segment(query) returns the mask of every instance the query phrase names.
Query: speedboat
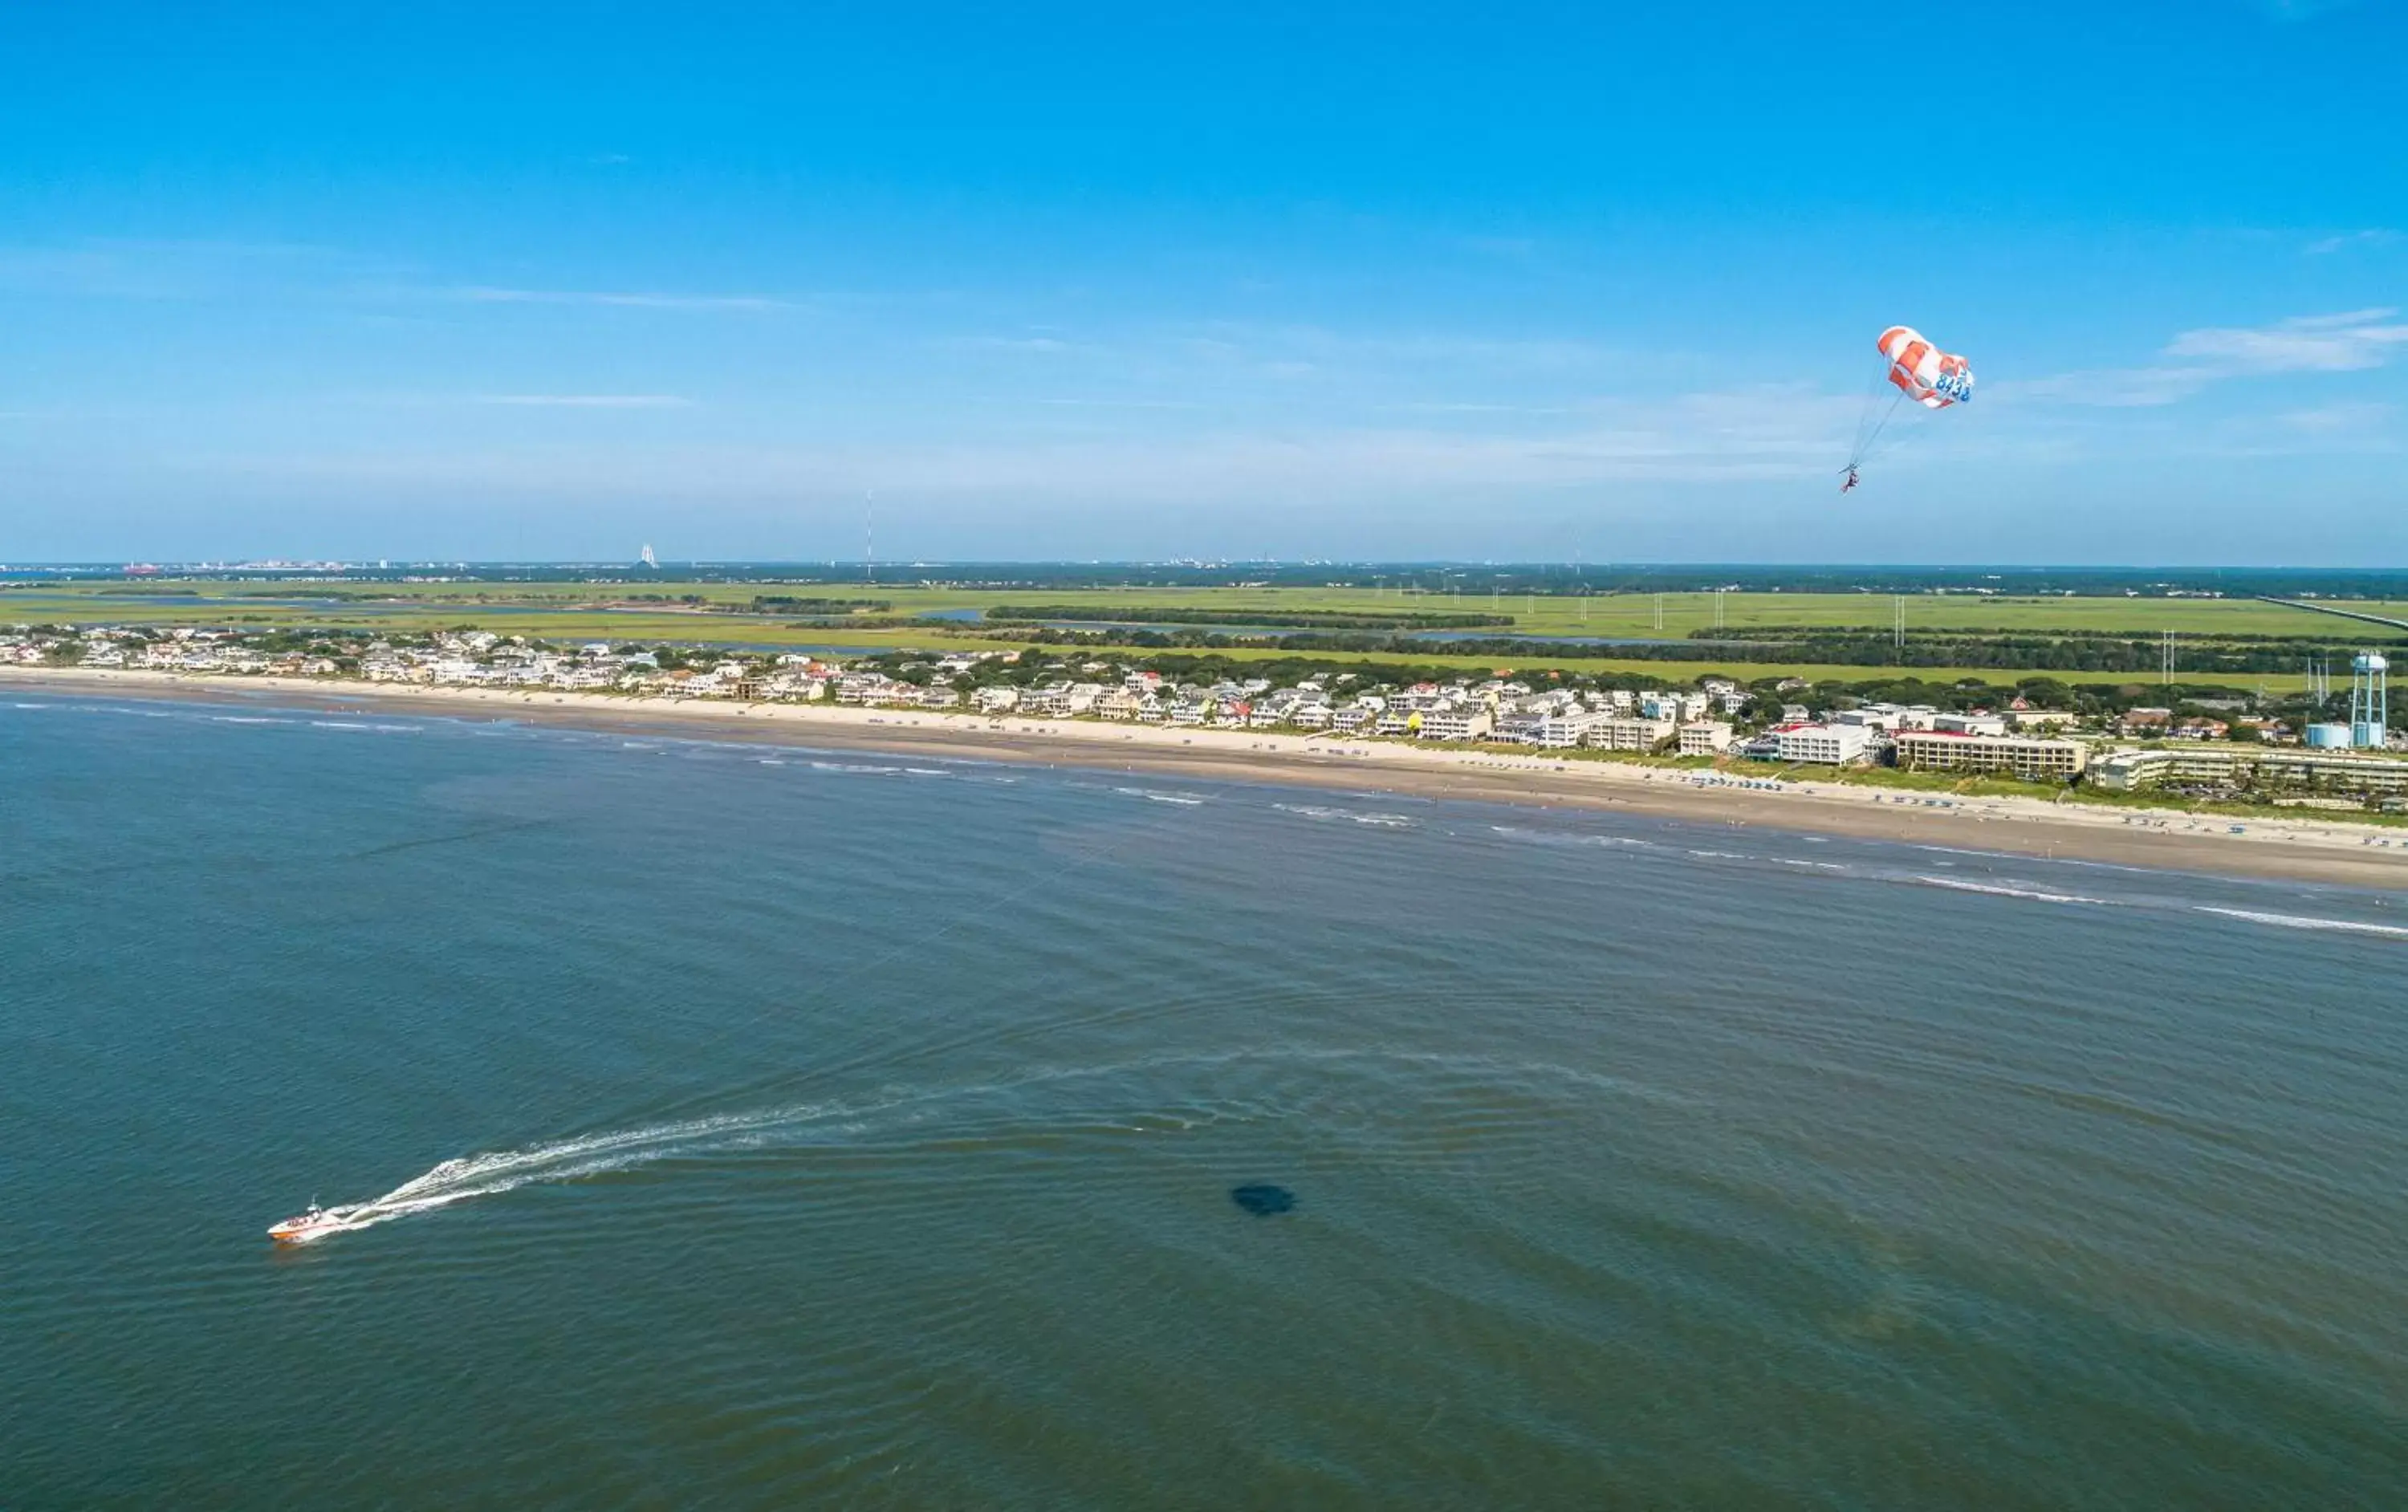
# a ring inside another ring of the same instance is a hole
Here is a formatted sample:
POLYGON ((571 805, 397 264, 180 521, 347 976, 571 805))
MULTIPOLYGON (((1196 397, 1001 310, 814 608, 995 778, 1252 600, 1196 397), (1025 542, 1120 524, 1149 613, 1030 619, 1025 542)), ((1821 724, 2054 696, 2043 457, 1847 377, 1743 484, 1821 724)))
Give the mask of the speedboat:
POLYGON ((305 1212, 274 1224, 267 1232, 269 1236, 280 1245, 295 1246, 310 1243, 340 1230, 365 1210, 363 1206, 325 1208, 313 1202, 305 1212))

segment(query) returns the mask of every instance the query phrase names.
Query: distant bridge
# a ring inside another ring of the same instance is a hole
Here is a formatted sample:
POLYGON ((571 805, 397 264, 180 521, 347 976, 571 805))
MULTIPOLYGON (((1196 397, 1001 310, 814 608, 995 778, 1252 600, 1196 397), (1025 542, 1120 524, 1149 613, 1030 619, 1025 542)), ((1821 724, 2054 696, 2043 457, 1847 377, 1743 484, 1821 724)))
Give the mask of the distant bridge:
POLYGON ((2260 601, 2286 606, 2337 616, 2385 626, 2402 631, 2408 631, 2408 621, 2333 606, 2324 604, 2262 595, 2256 595, 2260 601))

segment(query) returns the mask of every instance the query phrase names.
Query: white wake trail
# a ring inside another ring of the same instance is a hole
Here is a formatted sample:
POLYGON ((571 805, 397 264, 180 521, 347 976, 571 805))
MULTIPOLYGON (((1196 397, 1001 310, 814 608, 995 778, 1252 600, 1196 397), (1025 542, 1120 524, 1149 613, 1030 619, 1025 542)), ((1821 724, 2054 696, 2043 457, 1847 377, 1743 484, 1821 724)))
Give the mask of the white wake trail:
POLYGON ((380 1196, 350 1207, 331 1209, 344 1216, 324 1232, 349 1232, 533 1183, 560 1181, 628 1169, 677 1155, 743 1147, 782 1129, 826 1117, 836 1110, 814 1104, 666 1123, 456 1158, 443 1163, 380 1196))

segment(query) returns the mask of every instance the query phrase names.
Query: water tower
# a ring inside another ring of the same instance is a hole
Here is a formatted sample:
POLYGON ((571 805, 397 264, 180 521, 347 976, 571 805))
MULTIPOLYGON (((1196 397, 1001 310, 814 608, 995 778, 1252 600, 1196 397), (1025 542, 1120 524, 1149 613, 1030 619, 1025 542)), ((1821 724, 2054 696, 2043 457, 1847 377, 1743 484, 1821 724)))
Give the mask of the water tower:
POLYGON ((2387 659, 2378 652, 2362 652, 2354 658, 2350 717, 2352 746, 2380 748, 2385 744, 2387 725, 2387 659))

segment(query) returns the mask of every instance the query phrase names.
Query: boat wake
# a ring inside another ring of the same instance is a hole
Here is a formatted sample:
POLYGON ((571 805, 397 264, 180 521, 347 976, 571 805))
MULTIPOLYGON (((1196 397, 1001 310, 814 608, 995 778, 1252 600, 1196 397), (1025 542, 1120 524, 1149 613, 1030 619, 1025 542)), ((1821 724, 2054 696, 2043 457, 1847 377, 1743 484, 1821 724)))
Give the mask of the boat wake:
POLYGON ((284 1243, 306 1243, 534 1183, 561 1181, 627 1169, 676 1155, 739 1148, 796 1124, 826 1116, 831 1109, 809 1105, 742 1114, 664 1123, 448 1160, 380 1197, 351 1205, 330 1208, 303 1234, 283 1239, 284 1243))
MULTIPOLYGON (((1554 1064, 1483 1056, 1437 1056, 1392 1048, 1326 1049, 1276 1046, 1149 1056, 1128 1061, 1049 1066, 994 1080, 921 1088, 889 1087, 866 1101, 786 1105, 752 1111, 663 1122, 449 1160, 368 1202, 305 1212, 269 1231, 284 1246, 302 1245, 528 1185, 561 1182, 632 1169, 659 1161, 823 1142, 925 1136, 953 1155, 991 1141, 1025 1148, 1029 1140, 1167 1134, 1224 1123, 1318 1116, 1334 1105, 1358 1109, 1368 1099, 1361 1077, 1404 1063, 1425 1082, 1445 1083, 1474 1106, 1493 1104, 1499 1087, 1570 1078, 1590 1094, 1601 1090, 1656 1099, 1665 1095, 1637 1085, 1586 1076, 1554 1064), (1174 1069, 1196 1080, 1190 1092, 1165 1105, 1159 1077, 1174 1069)), ((1426 1132, 1422 1120, 1407 1119, 1412 1138, 1426 1132)))

